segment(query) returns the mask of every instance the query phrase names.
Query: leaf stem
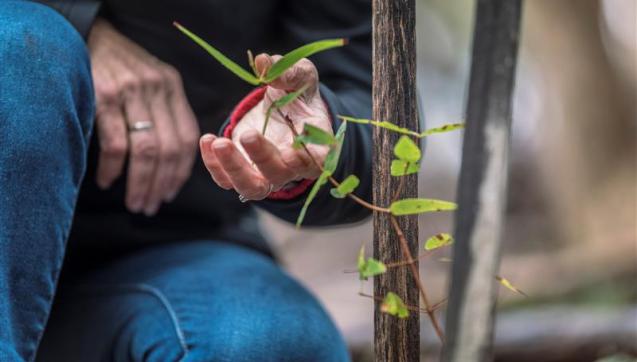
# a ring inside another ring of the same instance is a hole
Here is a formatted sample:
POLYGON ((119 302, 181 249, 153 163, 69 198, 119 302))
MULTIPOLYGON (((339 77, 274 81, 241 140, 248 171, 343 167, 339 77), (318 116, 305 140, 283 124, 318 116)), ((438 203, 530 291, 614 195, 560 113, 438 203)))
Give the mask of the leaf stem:
MULTIPOLYGON (((360 205, 371 210, 384 213, 390 213, 390 209, 381 207, 370 203, 366 201, 352 193, 347 194, 347 196, 354 201, 360 205)), ((280 116, 284 118, 288 126, 291 130, 294 136, 296 137, 299 135, 295 128, 293 123, 289 116, 285 115, 278 109, 277 110, 280 116)), ((304 143, 301 144, 304 150, 316 167, 323 173, 324 169, 312 154, 304 143)), ((337 187, 341 184, 331 176, 329 176, 328 179, 333 186, 337 187)))
MULTIPOLYGON (((431 309, 424 286, 421 281, 418 270, 415 263, 408 263, 413 277, 417 285, 430 320, 435 330, 435 331, 442 343, 444 343, 444 335, 436 316, 435 315, 434 310, 431 309)), ((410 261, 413 260, 406 238, 395 216, 390 215, 390 220, 393 227, 399 238, 402 252, 405 258, 410 261)))
POLYGON ((403 266, 411 264, 413 264, 419 260, 424 259, 430 256, 434 253, 440 249, 436 249, 434 250, 425 252, 425 253, 419 255, 416 259, 399 261, 390 263, 385 263, 385 264, 387 268, 391 268, 403 266))

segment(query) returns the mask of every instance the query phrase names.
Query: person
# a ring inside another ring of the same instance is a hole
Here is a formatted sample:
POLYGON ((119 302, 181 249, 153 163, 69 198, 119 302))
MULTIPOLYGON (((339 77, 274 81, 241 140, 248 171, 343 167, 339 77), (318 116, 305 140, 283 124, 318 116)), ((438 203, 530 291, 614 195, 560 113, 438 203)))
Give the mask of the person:
MULTIPOLYGON (((282 110, 299 130, 309 122, 332 133, 341 124, 338 115, 371 116, 371 10, 368 0, 161 1, 143 0, 4 0, 0 2, 0 215, 0 361, 342 361, 350 359, 342 337, 317 300, 281 269, 256 224, 253 207, 261 208, 287 221, 294 221, 319 171, 304 151, 291 148, 292 132, 277 112, 264 135, 260 133, 267 105, 282 94, 308 86, 302 97, 282 110), (349 38, 349 45, 301 60, 273 84, 253 89, 229 72, 170 24, 177 20, 237 61, 246 58, 246 49, 255 51, 257 71, 266 71, 281 54, 311 41, 337 37, 349 38)), ((362 181, 356 193, 369 200, 371 191, 371 133, 367 127, 349 124, 335 178, 340 179, 355 173, 362 181)), ((349 200, 332 199, 325 185, 309 209, 303 225, 332 225, 360 221, 368 212, 349 200)), ((320 163, 325 158, 326 147, 316 145, 309 150, 320 163)), ((339 241, 325 240, 336 249, 339 241)))

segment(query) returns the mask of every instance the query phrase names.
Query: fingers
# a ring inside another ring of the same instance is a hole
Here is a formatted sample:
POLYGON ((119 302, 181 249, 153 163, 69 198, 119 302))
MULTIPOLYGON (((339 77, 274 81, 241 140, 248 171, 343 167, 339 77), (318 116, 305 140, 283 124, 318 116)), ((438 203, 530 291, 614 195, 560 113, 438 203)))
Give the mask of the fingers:
POLYGON ((283 160, 279 151, 272 143, 267 140, 254 128, 245 132, 241 136, 240 141, 242 145, 249 157, 255 164, 261 173, 263 177, 269 181, 269 183, 273 185, 274 189, 278 189, 298 176, 283 160))
POLYGON ((270 190, 270 185, 261 175, 258 171, 254 169, 242 155, 232 141, 226 138, 217 138, 212 143, 212 150, 216 155, 219 163, 225 172, 234 189, 240 194, 250 200, 259 200, 265 198, 268 194, 270 190))
POLYGON ((120 176, 128 153, 129 157, 126 202, 128 209, 133 212, 143 211, 149 216, 156 213, 162 202, 172 200, 189 177, 196 154, 199 132, 197 122, 185 96, 180 76, 175 69, 159 60, 118 32, 105 21, 97 20, 88 41, 92 64, 92 70, 95 87, 97 108, 97 128, 101 149, 96 182, 100 187, 107 188, 120 176), (127 128, 138 122, 151 122, 154 127, 149 130, 128 132, 127 128))
POLYGON ((217 156, 212 147, 212 143, 217 137, 211 134, 205 134, 200 141, 200 148, 203 161, 211 176, 215 182, 221 187, 227 190, 232 189, 233 185, 225 171, 221 165, 217 156))
POLYGON ((118 108, 113 108, 97 114, 96 123, 100 148, 96 178, 96 182, 99 187, 103 189, 109 188, 112 184, 122 173, 128 146, 127 133, 124 117, 118 108))
MULTIPOLYGON (((130 151, 130 158, 128 168, 128 173, 126 199, 126 204, 130 211, 135 212, 141 212, 147 205, 148 197, 153 181, 159 150, 159 145, 155 130, 149 130, 138 131, 129 133, 130 151)), ((151 121, 151 115, 139 91, 137 90, 130 90, 125 100, 126 119, 129 126, 137 122, 151 121)))
POLYGON ((148 215, 154 215, 157 211, 174 183, 175 172, 180 161, 181 157, 181 146, 175 125, 171 116, 171 112, 167 105, 167 97, 162 87, 155 89, 150 89, 145 92, 151 115, 158 143, 157 157, 155 170, 151 185, 146 198, 144 209, 144 213, 148 215))
MULTIPOLYGON (((318 71, 312 62, 306 58, 303 58, 290 68, 286 70, 283 74, 269 84, 271 87, 287 91, 295 91, 306 85, 309 87, 305 92, 305 95, 312 96, 318 91, 318 71)), ((272 65, 282 57, 278 55, 270 56, 264 53, 258 55, 255 59, 255 66, 259 74, 265 74, 272 65)))

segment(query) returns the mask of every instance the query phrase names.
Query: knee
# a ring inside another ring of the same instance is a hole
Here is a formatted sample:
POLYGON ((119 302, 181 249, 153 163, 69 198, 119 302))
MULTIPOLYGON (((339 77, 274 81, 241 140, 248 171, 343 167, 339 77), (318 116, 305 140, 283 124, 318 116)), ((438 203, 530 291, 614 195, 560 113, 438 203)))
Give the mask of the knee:
POLYGON ((0 144, 11 149, 4 156, 14 155, 34 169, 50 165, 59 166, 50 159, 62 155, 85 154, 92 125, 94 103, 89 58, 82 38, 64 18, 53 10, 43 5, 27 1, 5 1, 0 8, 0 21, 3 25, 0 31, 0 63, 3 69, 0 75, 0 144))
POLYGON ((238 301, 228 305, 223 315, 217 315, 215 326, 210 335, 203 338, 208 343, 193 343, 193 348, 189 353, 188 362, 215 361, 299 361, 336 362, 349 361, 349 355, 343 339, 333 322, 318 302, 298 284, 290 279, 285 283, 269 285, 254 291, 258 294, 246 298, 244 302, 238 301))

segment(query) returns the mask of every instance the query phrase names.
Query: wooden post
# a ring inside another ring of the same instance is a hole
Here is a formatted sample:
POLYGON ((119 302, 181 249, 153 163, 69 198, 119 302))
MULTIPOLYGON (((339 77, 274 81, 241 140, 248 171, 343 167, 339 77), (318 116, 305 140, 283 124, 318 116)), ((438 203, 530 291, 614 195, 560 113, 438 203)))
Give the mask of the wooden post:
POLYGON ((492 349, 494 314, 497 287, 494 276, 498 273, 501 235, 506 204, 509 142, 511 121, 511 106, 515 74, 521 11, 521 0, 477 0, 472 61, 467 110, 467 126, 464 138, 462 166, 458 191, 459 210, 456 215, 454 255, 450 296, 446 325, 447 339, 444 354, 444 361, 492 361, 492 349))
MULTIPOLYGON (((415 83, 416 77, 415 22, 415 0, 373 0, 373 117, 377 120, 387 120, 414 130, 418 129, 415 83)), ((374 329, 375 333, 375 360, 380 361, 419 361, 419 314, 412 312, 408 319, 399 319, 380 312, 380 303, 377 299, 375 307, 374 329)), ((394 133, 375 127, 373 137, 373 200, 376 205, 389 206, 400 181, 390 176, 390 168, 393 146, 399 137, 394 133)), ((390 291, 395 292, 409 305, 419 306, 419 298, 418 289, 408 267, 403 268, 393 268, 383 275, 374 279, 374 293, 376 297, 383 297, 390 291)), ((393 229, 387 214, 376 213, 374 215, 374 257, 380 260, 404 260, 404 255, 401 251, 399 239, 393 229)), ((417 216, 411 217, 400 217, 398 221, 409 243, 412 255, 417 255, 418 231, 417 216)), ((417 175, 409 175, 405 181, 400 198, 417 197, 417 175)))

